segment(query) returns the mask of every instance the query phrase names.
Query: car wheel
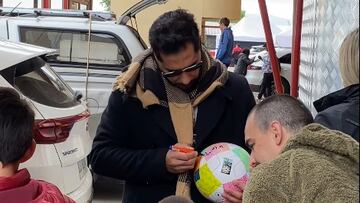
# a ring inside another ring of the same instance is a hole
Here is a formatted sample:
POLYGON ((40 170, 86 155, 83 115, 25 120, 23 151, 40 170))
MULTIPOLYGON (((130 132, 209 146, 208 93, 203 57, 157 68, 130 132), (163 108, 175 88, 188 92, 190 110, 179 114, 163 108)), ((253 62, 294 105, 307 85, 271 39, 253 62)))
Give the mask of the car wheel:
MULTIPOLYGON (((282 76, 281 77, 281 82, 283 87, 284 93, 285 94, 290 95, 290 84, 287 80, 287 79, 282 76)), ((274 80, 273 79, 271 86, 271 90, 270 95, 272 95, 276 94, 276 89, 274 80)))

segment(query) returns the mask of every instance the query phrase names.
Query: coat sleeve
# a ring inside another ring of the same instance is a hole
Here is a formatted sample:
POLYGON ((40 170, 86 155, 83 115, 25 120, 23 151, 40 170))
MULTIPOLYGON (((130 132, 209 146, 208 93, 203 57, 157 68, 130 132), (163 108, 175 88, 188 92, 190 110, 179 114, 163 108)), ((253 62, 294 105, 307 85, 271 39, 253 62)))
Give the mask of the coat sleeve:
POLYGON ((148 183, 155 182, 157 183, 170 181, 176 179, 175 175, 168 172, 166 168, 165 159, 168 149, 166 148, 142 149, 134 149, 127 145, 127 137, 131 136, 128 129, 126 105, 123 98, 123 92, 115 91, 110 96, 108 105, 103 114, 93 142, 93 146, 89 158, 90 163, 93 171, 98 174, 128 181, 148 183))
POLYGON ((253 63, 255 61, 252 59, 246 58, 246 61, 245 61, 247 65, 247 66, 253 63))
POLYGON ((241 56, 237 61, 236 65, 235 66, 234 73, 237 75, 241 74, 240 73, 241 58, 241 56))
POLYGON ((224 34, 222 41, 220 42, 219 51, 216 58, 220 60, 221 61, 225 56, 227 50, 228 50, 227 46, 229 46, 229 37, 230 39, 229 34, 231 34, 227 31, 224 31, 223 36, 224 34))

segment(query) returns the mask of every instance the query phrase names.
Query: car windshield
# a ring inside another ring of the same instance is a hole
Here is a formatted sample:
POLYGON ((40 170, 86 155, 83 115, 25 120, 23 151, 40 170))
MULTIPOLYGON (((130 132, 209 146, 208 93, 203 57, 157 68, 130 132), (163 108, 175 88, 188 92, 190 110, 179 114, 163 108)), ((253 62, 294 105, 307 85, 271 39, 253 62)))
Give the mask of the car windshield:
POLYGON ((73 92, 52 69, 48 65, 41 57, 36 57, 20 63, 3 70, 0 73, 9 83, 21 92, 27 97, 34 101, 44 105, 61 108, 68 107, 72 107, 77 105, 80 103, 75 99, 73 92))

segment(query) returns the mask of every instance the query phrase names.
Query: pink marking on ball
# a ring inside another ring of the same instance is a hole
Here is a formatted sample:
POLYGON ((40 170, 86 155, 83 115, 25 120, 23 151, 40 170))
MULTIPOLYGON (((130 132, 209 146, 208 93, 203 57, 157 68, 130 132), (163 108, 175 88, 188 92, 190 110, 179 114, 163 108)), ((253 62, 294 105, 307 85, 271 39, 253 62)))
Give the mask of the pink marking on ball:
POLYGON ((204 156, 206 160, 210 160, 211 158, 219 153, 224 151, 228 151, 229 150, 229 146, 227 144, 223 143, 218 143, 220 144, 211 145, 209 149, 208 149, 204 152, 204 156))

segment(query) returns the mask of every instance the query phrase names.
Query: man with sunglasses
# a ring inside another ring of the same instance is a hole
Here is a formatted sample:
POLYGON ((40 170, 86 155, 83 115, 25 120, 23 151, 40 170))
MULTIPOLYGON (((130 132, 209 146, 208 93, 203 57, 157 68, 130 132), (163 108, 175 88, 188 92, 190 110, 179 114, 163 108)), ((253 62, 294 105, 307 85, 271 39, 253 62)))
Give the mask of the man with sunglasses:
MULTIPOLYGON (((199 31, 193 15, 181 9, 162 14, 151 26, 149 36, 151 47, 135 58, 127 71, 117 78, 107 107, 103 114, 93 145, 89 160, 93 170, 97 173, 126 181, 124 194, 123 203, 136 203, 140 202, 155 203, 168 196, 175 195, 191 199, 195 202, 209 203, 197 190, 193 180, 193 170, 198 153, 211 144, 222 142, 230 142, 244 147, 244 128, 247 116, 255 102, 253 95, 245 78, 228 72, 225 66, 220 62, 211 58, 208 52, 201 45, 199 31)), ((240 202, 241 198, 239 193, 227 191, 224 197, 228 202, 240 202)))

